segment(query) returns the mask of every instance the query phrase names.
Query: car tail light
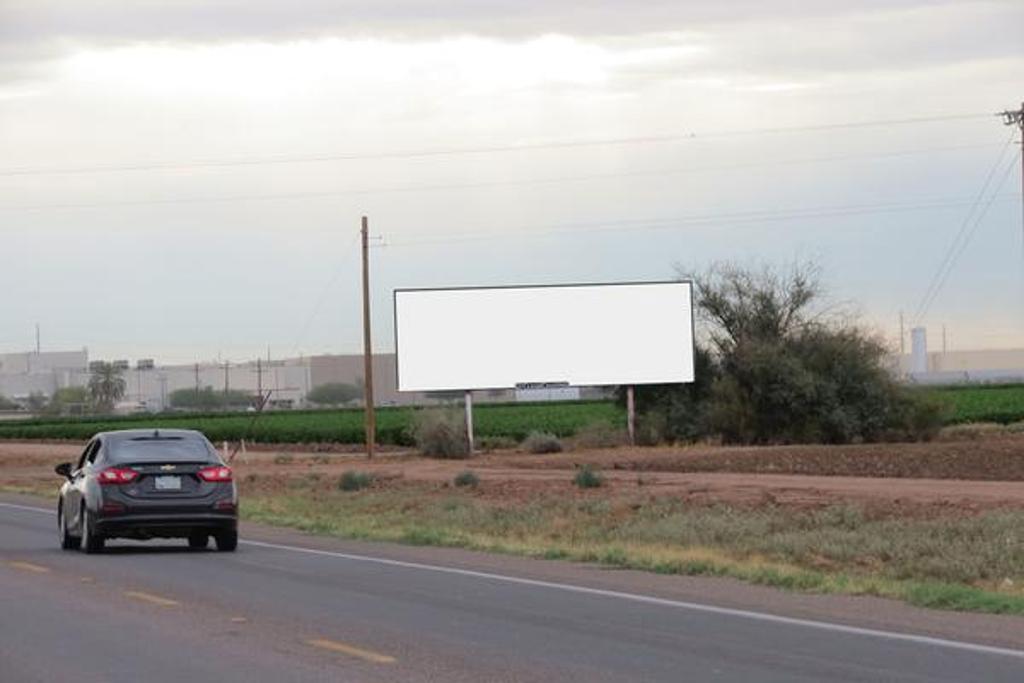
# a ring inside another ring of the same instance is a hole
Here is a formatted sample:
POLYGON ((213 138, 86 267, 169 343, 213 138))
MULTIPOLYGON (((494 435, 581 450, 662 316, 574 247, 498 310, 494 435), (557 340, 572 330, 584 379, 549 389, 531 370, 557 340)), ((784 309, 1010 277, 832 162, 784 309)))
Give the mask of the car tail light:
POLYGON ((131 483, 136 480, 139 474, 136 470, 125 468, 111 467, 100 471, 98 474, 98 480, 101 485, 111 485, 131 483))
POLYGON ((219 500, 214 505, 214 509, 216 510, 233 512, 237 508, 233 500, 219 500))
POLYGON ((202 480, 209 482, 219 483, 232 481, 232 471, 230 467, 224 466, 216 466, 201 469, 197 473, 202 480))

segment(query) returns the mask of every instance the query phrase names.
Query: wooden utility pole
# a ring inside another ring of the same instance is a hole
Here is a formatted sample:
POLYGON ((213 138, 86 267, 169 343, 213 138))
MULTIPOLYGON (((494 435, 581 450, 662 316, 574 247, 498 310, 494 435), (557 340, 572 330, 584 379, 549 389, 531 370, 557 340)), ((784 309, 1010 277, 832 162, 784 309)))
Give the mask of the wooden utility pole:
POLYGON ((1022 206, 1021 217, 1022 239, 1024 239, 1024 102, 1018 111, 1004 111, 999 115, 1003 116, 1005 125, 1017 127, 1021 135, 1021 176, 1022 206))
POLYGON ((224 361, 224 389, 225 409, 227 406, 227 401, 230 388, 229 381, 229 361, 224 361))
POLYGON ((376 431, 372 355, 369 279, 369 249, 368 218, 363 215, 361 223, 362 257, 362 280, 364 347, 364 394, 366 451, 368 459, 372 459, 374 454, 376 431))

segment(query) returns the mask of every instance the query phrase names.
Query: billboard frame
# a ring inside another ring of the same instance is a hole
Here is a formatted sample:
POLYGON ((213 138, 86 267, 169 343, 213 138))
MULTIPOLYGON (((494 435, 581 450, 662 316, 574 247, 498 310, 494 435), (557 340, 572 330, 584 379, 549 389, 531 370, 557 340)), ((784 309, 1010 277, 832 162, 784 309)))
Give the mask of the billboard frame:
MULTIPOLYGON (((400 379, 401 375, 398 324, 398 316, 397 301, 399 293, 410 292, 438 292, 523 289, 562 289, 573 288, 685 284, 689 285, 690 331, 691 336, 690 355, 691 367, 696 369, 696 339, 694 305, 694 281, 688 277, 682 279, 639 281, 594 282, 539 284, 489 285, 430 287, 400 287, 392 290, 393 331, 395 352, 396 390, 400 391, 400 379)), ((502 386, 462 388, 463 391, 478 391, 507 390, 511 387, 502 386)), ((585 385, 588 386, 630 386, 619 384, 585 385)), ((459 391, 459 388, 444 391, 459 391)))
MULTIPOLYGON (((401 391, 400 386, 401 371, 400 363, 398 312, 398 297, 400 293, 411 292, 439 292, 526 289, 604 287, 688 284, 690 320, 690 366, 696 373, 696 339, 694 299, 694 281, 688 277, 683 279, 640 281, 559 283, 500 285, 449 286, 443 287, 403 287, 392 289, 393 330, 395 350, 396 390, 401 391)), ((510 387, 476 387, 463 389, 464 395, 465 425, 469 454, 473 455, 474 447, 473 412, 473 391, 506 390, 510 387)), ((633 384, 606 384, 593 386, 625 386, 627 390, 627 428, 630 444, 635 446, 635 393, 633 384)))

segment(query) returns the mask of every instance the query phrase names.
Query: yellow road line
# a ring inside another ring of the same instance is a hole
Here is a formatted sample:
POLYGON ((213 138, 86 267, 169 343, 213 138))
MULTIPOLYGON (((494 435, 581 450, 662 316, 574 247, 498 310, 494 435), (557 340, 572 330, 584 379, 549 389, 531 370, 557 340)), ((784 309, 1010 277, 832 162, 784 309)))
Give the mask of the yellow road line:
POLYGON ((176 606, 180 604, 178 601, 139 591, 125 591, 124 595, 128 597, 160 606, 167 607, 176 606))
POLYGON ((324 639, 313 639, 306 641, 308 645, 344 654, 375 663, 384 664, 394 663, 397 660, 393 657, 336 641, 324 639))
POLYGON ((22 561, 10 561, 6 564, 14 568, 35 573, 46 573, 50 572, 50 569, 44 566, 22 561))

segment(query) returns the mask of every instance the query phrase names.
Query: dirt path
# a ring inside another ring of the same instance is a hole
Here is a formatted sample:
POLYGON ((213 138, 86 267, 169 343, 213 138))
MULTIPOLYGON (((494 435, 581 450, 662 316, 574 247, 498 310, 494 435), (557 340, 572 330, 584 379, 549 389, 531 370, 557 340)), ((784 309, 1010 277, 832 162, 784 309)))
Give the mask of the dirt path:
MULTIPOLYGON (((556 488, 570 491, 574 468, 584 461, 599 465, 612 490, 677 496, 700 502, 810 506, 847 502, 949 506, 969 510, 1006 506, 1024 507, 1024 482, 897 477, 831 476, 753 472, 678 472, 687 459, 697 462, 708 455, 707 449, 613 449, 600 451, 534 456, 514 452, 484 455, 465 462, 423 459, 401 452, 387 453, 370 464, 357 454, 332 454, 251 452, 233 463, 243 487, 247 477, 299 477, 314 473, 330 479, 349 469, 365 470, 384 478, 442 483, 450 481, 458 472, 472 468, 494 493, 519 499, 534 491, 556 488)), ((76 459, 81 449, 79 445, 0 442, 0 485, 28 486, 59 482, 52 468, 58 462, 76 459)), ((821 459, 826 454, 860 457, 861 452, 823 447, 802 447, 785 449, 713 449, 719 463, 735 461, 739 469, 750 466, 750 457, 762 464, 774 462, 780 468, 795 451, 821 459)), ((953 446, 943 445, 939 451, 971 450, 977 459, 1008 457, 1005 443, 972 442, 953 446)), ((885 444, 886 454, 920 450, 920 444, 885 444)))

